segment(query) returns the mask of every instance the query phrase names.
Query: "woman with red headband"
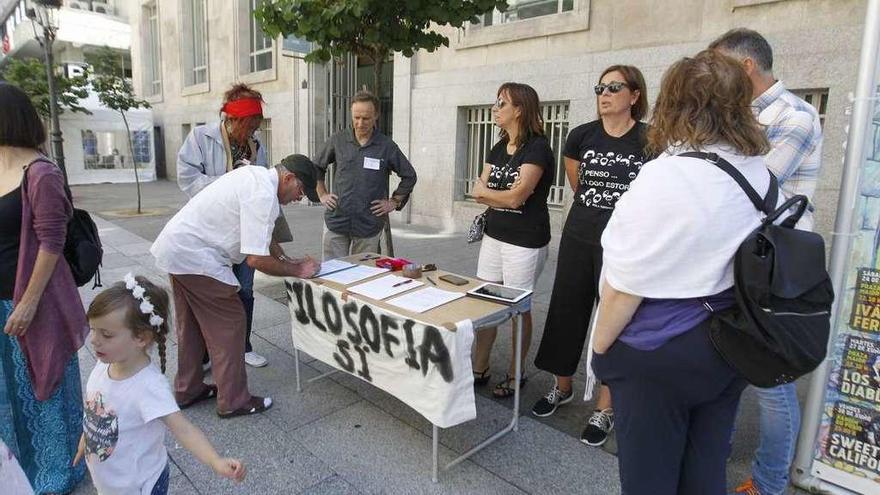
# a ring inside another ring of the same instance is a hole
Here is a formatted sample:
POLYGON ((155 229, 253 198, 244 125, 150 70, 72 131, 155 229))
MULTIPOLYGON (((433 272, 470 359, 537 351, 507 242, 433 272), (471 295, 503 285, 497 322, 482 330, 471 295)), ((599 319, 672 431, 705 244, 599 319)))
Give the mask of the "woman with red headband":
MULTIPOLYGON (((223 118, 218 122, 195 127, 187 137, 178 154, 177 164, 178 186, 191 198, 220 176, 242 165, 254 165, 268 167, 268 163, 265 148, 255 134, 263 119, 262 94, 244 84, 235 84, 225 94, 221 113, 223 118)), ((247 318, 245 362, 250 366, 261 367, 267 364, 266 358, 254 352, 250 341, 254 305, 253 286, 254 270, 245 263, 232 266, 240 286, 239 293, 247 318)), ((273 237, 271 248, 275 256, 284 254, 278 243, 293 240, 286 222, 280 216, 273 237)), ((209 363, 206 354, 205 363, 209 363)))

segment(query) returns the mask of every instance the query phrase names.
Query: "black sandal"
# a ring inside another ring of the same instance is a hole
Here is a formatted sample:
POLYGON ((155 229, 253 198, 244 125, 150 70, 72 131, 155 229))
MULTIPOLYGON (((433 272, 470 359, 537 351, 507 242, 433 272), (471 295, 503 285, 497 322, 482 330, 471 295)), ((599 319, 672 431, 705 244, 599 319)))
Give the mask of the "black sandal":
MULTIPOLYGON (((515 391, 513 387, 514 382, 514 378, 508 374, 506 374, 504 379, 496 385, 493 391, 493 396, 497 398, 508 398, 515 395, 515 391)), ((523 375, 520 380, 520 391, 528 379, 523 375)))
POLYGON ((490 368, 488 367, 482 372, 473 371, 474 386, 482 386, 487 384, 491 378, 491 374, 488 373, 490 368))
POLYGON ((181 410, 186 409, 200 402, 212 399, 217 396, 218 390, 216 385, 211 384, 206 386, 206 388, 197 396, 193 399, 189 401, 182 403, 178 402, 178 406, 181 410))
POLYGON ((230 412, 225 413, 217 412, 219 417, 225 419, 236 417, 261 413, 271 408, 273 404, 272 399, 267 397, 265 398, 257 396, 252 396, 249 402, 245 406, 230 412))

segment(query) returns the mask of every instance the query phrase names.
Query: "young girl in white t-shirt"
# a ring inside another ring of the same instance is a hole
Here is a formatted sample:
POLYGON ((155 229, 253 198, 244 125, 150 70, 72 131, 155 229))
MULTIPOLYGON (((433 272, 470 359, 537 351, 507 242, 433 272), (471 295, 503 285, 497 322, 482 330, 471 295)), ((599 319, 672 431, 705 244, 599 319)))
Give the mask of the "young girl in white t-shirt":
POLYGON ((83 431, 75 463, 85 457, 94 484, 101 495, 116 494, 164 495, 168 492, 169 462, 164 442, 165 426, 171 431, 177 442, 220 475, 239 482, 244 479, 246 470, 240 460, 220 457, 204 434, 181 413, 164 375, 169 302, 168 293, 144 277, 127 274, 125 279, 99 294, 90 305, 87 314, 91 329, 90 339, 98 361, 87 381, 83 431), (161 370, 152 362, 148 353, 153 344, 157 344, 161 370))

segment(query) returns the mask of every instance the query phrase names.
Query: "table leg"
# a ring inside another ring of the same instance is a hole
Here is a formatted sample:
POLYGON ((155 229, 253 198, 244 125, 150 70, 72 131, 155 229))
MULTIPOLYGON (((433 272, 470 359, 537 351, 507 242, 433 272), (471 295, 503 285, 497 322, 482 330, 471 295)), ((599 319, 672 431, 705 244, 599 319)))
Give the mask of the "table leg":
POLYGON ((522 314, 518 314, 513 317, 512 323, 514 327, 515 340, 515 367, 514 408, 512 423, 514 431, 518 431, 518 422, 520 402, 520 388, 522 372, 521 366, 522 360, 523 317, 522 314))
POLYGON ((432 440, 432 480, 435 484, 438 482, 439 460, 439 429, 437 425, 433 425, 432 440))
POLYGON ((522 347, 521 343, 522 333, 522 318, 521 314, 517 314, 513 317, 512 322, 516 338, 515 355, 516 362, 515 367, 515 387, 513 415, 509 424, 504 428, 450 462, 442 469, 447 470, 464 461, 503 436, 511 431, 518 431, 518 423, 520 392, 520 388, 519 383, 522 372, 521 367, 522 347))
POLYGON ((301 383, 300 370, 299 354, 298 350, 294 345, 295 374, 296 380, 296 386, 297 392, 302 392, 302 387, 301 383))

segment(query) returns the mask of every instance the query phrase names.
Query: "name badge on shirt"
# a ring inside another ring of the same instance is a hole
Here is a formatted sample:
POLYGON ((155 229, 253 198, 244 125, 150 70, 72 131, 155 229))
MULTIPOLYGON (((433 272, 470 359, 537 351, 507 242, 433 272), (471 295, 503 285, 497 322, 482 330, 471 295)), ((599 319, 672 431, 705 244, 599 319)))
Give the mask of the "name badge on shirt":
POLYGON ((376 170, 380 170, 380 166, 381 160, 373 158, 365 157, 364 160, 363 167, 367 169, 376 170))

